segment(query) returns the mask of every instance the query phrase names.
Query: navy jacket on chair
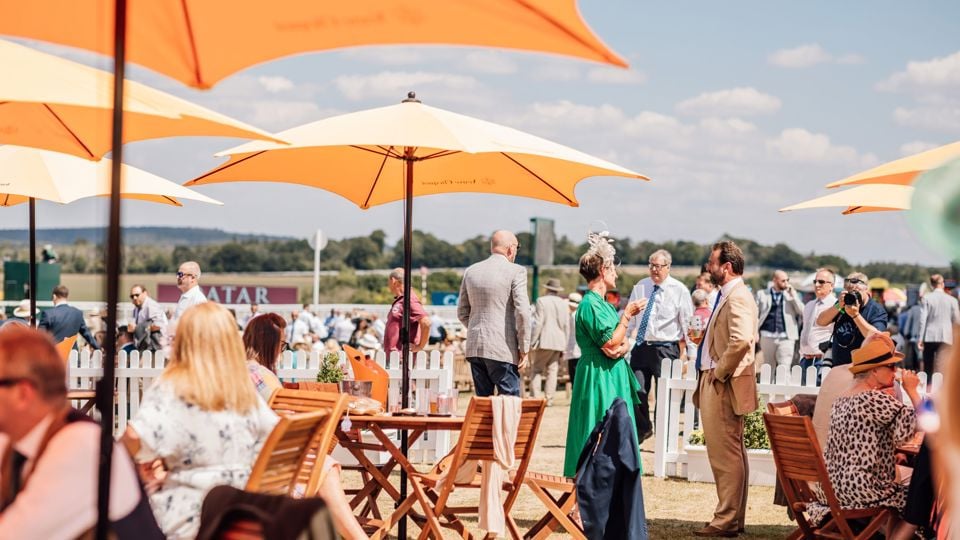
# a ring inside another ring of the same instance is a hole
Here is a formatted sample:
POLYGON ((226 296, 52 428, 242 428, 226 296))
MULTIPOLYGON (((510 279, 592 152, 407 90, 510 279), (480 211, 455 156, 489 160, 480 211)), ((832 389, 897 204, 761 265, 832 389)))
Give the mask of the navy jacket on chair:
POLYGON ((589 438, 579 459, 576 480, 577 500, 585 534, 589 539, 637 539, 644 540, 648 537, 641 482, 642 472, 634 422, 628 411, 626 403, 622 398, 616 398, 606 413, 602 422, 598 423, 589 438))
POLYGON ((99 344, 89 330, 85 323, 82 311, 67 304, 61 304, 40 313, 38 326, 54 335, 54 341, 58 343, 66 338, 79 334, 95 349, 100 349, 99 344))

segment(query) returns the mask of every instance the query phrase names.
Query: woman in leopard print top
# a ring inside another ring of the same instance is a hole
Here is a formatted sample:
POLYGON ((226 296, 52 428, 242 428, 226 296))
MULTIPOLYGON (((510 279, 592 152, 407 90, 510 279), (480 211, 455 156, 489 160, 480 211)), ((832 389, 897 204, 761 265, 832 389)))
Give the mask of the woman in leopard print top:
MULTIPOLYGON (((891 391, 898 373, 895 364, 903 358, 903 354, 897 352, 889 334, 877 333, 868 338, 860 349, 854 351, 851 372, 855 378, 852 386, 835 401, 832 410, 825 460, 830 480, 842 508, 890 507, 900 511, 904 508, 909 480, 898 479, 895 456, 896 448, 913 437, 916 431, 916 417, 914 409, 892 395, 891 391)), ((900 370, 903 388, 915 406, 922 400, 917 389, 919 381, 915 371, 900 370)), ((808 514, 815 523, 821 523, 829 512, 823 493, 817 493, 823 503, 808 506, 808 514)))

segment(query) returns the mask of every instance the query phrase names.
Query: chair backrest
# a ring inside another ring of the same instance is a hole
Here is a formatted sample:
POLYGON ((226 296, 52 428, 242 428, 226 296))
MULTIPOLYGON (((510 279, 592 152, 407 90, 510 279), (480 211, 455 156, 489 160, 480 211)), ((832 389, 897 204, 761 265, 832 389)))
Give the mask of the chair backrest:
POLYGON ((764 419, 778 475, 784 490, 788 503, 795 513, 799 527, 812 536, 812 528, 803 514, 807 503, 819 501, 809 483, 818 482, 830 508, 835 521, 841 530, 851 534, 830 481, 819 443, 811 421, 809 417, 784 415, 765 413, 764 419))
POLYGON ((767 403, 767 412, 774 415, 797 416, 799 415, 799 411, 795 403, 791 400, 780 402, 771 402, 767 403))
POLYGON ((69 360, 70 351, 72 350, 78 339, 78 335, 75 335, 65 338, 61 341, 55 345, 56 348, 62 359, 66 362, 69 360))
POLYGON ((275 412, 281 415, 318 411, 326 411, 329 415, 316 439, 312 442, 313 446, 306 456, 304 464, 298 483, 306 485, 305 492, 306 496, 312 496, 319 489, 320 471, 318 464, 322 465, 322 457, 332 452, 337 443, 336 432, 337 426, 347 407, 349 396, 343 394, 302 390, 278 389, 271 397, 270 406, 275 412))
POLYGON ((356 349, 344 344, 343 349, 351 365, 355 380, 362 381, 372 381, 371 396, 374 399, 381 402, 386 410, 387 406, 389 380, 389 374, 373 360, 368 360, 363 353, 356 349))
POLYGON ((303 475, 319 474, 318 468, 310 466, 309 456, 311 449, 316 453, 316 442, 330 415, 327 409, 282 416, 265 443, 253 467, 246 487, 247 491, 284 495, 296 495, 296 487, 303 475))
MULTIPOLYGON (((445 482, 438 500, 438 509, 442 507, 453 486, 452 478, 467 460, 494 461, 493 440, 493 412, 491 398, 483 398, 473 397, 470 402, 466 413, 458 442, 453 452, 452 466, 451 481, 445 482)), ((546 404, 545 399, 523 399, 521 403, 521 413, 517 428, 517 434, 514 450, 517 466, 514 483, 517 488, 521 485, 531 459, 546 404)), ((519 492, 516 488, 509 494, 504 506, 508 509, 519 492)))

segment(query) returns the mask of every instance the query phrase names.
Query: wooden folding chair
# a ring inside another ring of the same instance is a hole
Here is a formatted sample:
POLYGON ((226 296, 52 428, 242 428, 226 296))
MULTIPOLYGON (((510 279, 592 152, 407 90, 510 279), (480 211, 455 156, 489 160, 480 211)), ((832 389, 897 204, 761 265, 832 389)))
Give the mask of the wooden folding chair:
POLYGON ((776 415, 795 416, 799 416, 799 411, 795 403, 791 400, 780 402, 768 402, 766 408, 768 413, 776 415))
POLYGON ((316 411, 282 416, 266 441, 253 467, 245 490, 255 492, 293 496, 297 496, 297 487, 305 477, 307 486, 318 484, 320 468, 315 466, 317 457, 310 458, 311 451, 316 456, 315 449, 330 416, 327 410, 316 411))
POLYGON ((789 505, 795 515, 799 528, 790 538, 861 540, 870 538, 894 516, 890 508, 881 507, 858 509, 842 509, 831 484, 816 435, 810 418, 803 416, 791 416, 766 413, 764 418, 778 475, 789 505), (831 512, 830 518, 819 528, 813 525, 806 517, 807 505, 818 500, 811 486, 815 481, 819 483, 831 512), (855 533, 851 526, 851 520, 868 520, 867 524, 860 533, 855 533))
POLYGON ((547 538, 561 525, 573 539, 586 540, 585 532, 569 517, 577 502, 575 479, 562 476, 546 474, 528 471, 523 482, 537 497, 548 511, 524 536, 524 539, 539 540, 547 538), (554 496, 550 491, 560 491, 559 496, 554 496))
POLYGON ((349 398, 346 394, 300 390, 278 389, 271 397, 269 405, 277 414, 284 415, 317 411, 325 411, 328 415, 317 437, 313 440, 297 483, 304 486, 304 497, 314 497, 319 489, 320 474, 313 475, 314 468, 322 466, 322 457, 332 452, 338 442, 335 435, 338 424, 346 409, 349 398))
POLYGON ((78 339, 78 335, 74 335, 65 338, 61 341, 55 345, 57 351, 66 363, 69 359, 70 351, 72 350, 78 339))
MULTIPOLYGON (((424 511, 426 522, 420 534, 421 540, 431 536, 439 540, 443 538, 441 527, 454 529, 464 538, 473 538, 457 515, 478 514, 479 507, 454 507, 447 504, 451 493, 457 488, 480 488, 480 477, 476 474, 469 483, 455 484, 456 472, 469 460, 493 462, 495 458, 492 446, 493 415, 491 398, 473 398, 468 407, 458 442, 451 455, 450 472, 445 475, 438 470, 410 475, 413 494, 400 504, 394 516, 403 515, 418 501, 424 511)), ((525 478, 542 419, 546 403, 545 399, 523 399, 514 450, 517 467, 515 473, 500 486, 505 492, 503 506, 506 524, 512 538, 519 540, 520 535, 518 527, 510 512, 525 478)))

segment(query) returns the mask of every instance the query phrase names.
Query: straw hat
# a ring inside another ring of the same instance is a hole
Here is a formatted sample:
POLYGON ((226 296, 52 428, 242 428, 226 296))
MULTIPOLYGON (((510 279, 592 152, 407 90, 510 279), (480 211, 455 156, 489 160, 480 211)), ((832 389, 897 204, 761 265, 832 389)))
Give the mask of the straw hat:
POLYGON ((852 352, 852 364, 850 368, 850 373, 855 374, 879 367, 898 363, 904 358, 904 354, 896 351, 896 346, 889 334, 885 332, 871 335, 860 348, 852 352))
MULTIPOLYGON (((30 299, 23 299, 19 304, 13 311, 13 316, 21 318, 30 318, 30 299)), ((38 308, 35 312, 36 313, 40 312, 38 308)))
POLYGON ((548 290, 554 292, 560 292, 564 290, 558 279, 554 278, 550 278, 543 287, 548 290))
POLYGON ((573 308, 577 308, 579 304, 582 300, 582 294, 574 292, 569 294, 567 298, 568 300, 568 304, 573 308))
POLYGON ((358 340, 357 345, 361 348, 375 351, 380 349, 381 345, 377 338, 370 333, 365 334, 358 340))

